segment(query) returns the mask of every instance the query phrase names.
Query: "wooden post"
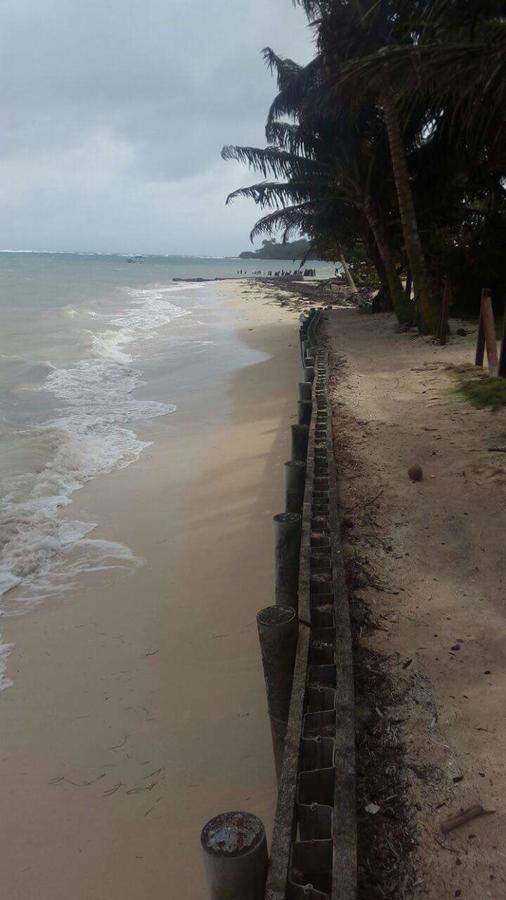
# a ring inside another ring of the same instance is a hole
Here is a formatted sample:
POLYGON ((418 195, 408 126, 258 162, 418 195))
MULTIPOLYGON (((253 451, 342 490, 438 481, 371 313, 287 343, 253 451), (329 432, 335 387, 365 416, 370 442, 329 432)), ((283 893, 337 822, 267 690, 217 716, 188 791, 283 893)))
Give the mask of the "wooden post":
POLYGON ((503 334, 501 343, 501 347, 499 363, 498 372, 499 377, 506 377, 506 304, 505 306, 504 315, 503 334))
POLYGON ((484 340, 487 352, 489 374, 493 376, 497 374, 498 359, 497 352, 497 341, 495 331, 495 324, 490 289, 485 288, 482 290, 481 305, 481 320, 483 327, 484 340))
POLYGON ((448 330, 449 308, 449 292, 448 279, 444 278, 444 284, 442 302, 441 307, 440 322, 438 336, 440 345, 444 346, 447 342, 448 330))
POLYGON ((476 367, 483 367, 485 347, 485 339, 483 322, 481 312, 481 306, 480 309, 480 314, 476 348, 475 363, 476 367))

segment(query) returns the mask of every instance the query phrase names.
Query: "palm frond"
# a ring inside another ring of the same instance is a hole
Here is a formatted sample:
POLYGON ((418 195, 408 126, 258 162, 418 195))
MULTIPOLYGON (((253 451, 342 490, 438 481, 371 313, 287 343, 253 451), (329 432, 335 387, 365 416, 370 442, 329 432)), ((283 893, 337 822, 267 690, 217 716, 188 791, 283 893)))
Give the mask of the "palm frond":
POLYGON ((307 231, 308 219, 311 209, 311 203, 304 203, 285 207, 284 209, 276 210, 259 219, 252 230, 250 236, 252 242, 257 238, 263 235, 270 236, 277 232, 282 231, 284 241, 288 240, 290 236, 297 234, 303 234, 307 231))
POLYGON ((251 199, 262 208, 282 208, 308 201, 309 197, 308 185, 306 179, 299 182, 263 182, 237 189, 227 196, 227 204, 238 198, 244 198, 251 199))
POLYGON ((247 165, 255 171, 260 172, 265 179, 269 174, 277 178, 285 178, 303 176, 310 178, 318 176, 322 173, 322 167, 312 160, 300 155, 272 146, 261 148, 242 146, 228 145, 222 148, 221 156, 225 160, 233 160, 247 165))

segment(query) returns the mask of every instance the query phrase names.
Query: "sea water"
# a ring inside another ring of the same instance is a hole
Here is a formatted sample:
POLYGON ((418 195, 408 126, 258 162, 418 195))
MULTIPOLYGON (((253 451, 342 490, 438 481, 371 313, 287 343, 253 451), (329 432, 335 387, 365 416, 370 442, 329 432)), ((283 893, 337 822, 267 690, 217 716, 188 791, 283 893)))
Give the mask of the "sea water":
MULTIPOLYGON (((178 414, 170 397, 150 399, 149 368, 146 364, 155 344, 165 347, 177 338, 177 321, 192 315, 210 284, 175 282, 175 278, 223 278, 259 270, 296 268, 290 261, 149 257, 131 264, 125 256, 0 252, 0 615, 18 615, 43 598, 67 591, 81 572, 114 566, 139 564, 128 547, 92 536, 98 522, 81 521, 61 511, 71 505, 73 494, 97 476, 134 463, 147 445, 136 432, 150 418, 178 414)), ((331 275, 331 267, 316 263, 318 275, 331 275)), ((0 680, 8 647, 0 646, 0 680)), ((10 684, 4 676, 0 687, 10 684)))

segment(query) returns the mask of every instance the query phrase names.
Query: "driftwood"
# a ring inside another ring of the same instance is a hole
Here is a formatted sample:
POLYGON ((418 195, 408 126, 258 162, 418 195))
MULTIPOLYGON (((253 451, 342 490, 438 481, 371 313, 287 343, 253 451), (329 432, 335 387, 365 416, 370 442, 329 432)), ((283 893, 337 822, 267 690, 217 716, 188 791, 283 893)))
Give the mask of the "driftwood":
POLYGON ((446 834, 480 816, 493 814, 496 810, 486 810, 480 805, 474 805, 450 817, 441 823, 441 831, 446 834))

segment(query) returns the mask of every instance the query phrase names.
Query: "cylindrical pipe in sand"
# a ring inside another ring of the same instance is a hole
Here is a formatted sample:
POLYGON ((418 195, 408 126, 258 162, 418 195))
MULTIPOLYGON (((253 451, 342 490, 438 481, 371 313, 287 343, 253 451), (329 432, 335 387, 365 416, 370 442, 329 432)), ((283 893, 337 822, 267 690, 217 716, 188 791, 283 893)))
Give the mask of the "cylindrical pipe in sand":
POLYGON ((305 489, 306 469, 306 463, 300 460, 294 460, 289 462, 285 463, 284 469, 285 475, 285 512, 300 513, 302 509, 305 489))
POLYGON ((312 401, 302 400, 298 400, 298 414, 299 424, 308 425, 310 424, 312 411, 312 401))
POLYGON ((285 738, 289 712, 293 674, 298 635, 298 620, 295 610, 278 606, 270 606, 257 613, 257 623, 266 688, 276 772, 279 781, 281 773, 285 738))
POLYGON ((224 813, 213 818, 205 825, 201 833, 201 843, 203 850, 210 900, 264 900, 265 885, 268 865, 268 856, 265 832, 262 822, 255 816, 249 813, 235 811, 224 813))
POLYGON ((303 370, 304 368, 304 373, 305 379, 306 381, 311 383, 313 382, 315 373, 314 366, 310 365, 304 365, 303 370))
POLYGON ((297 610, 298 606, 298 589, 301 534, 301 515, 294 513, 282 513, 274 516, 275 556, 275 602, 277 606, 290 607, 297 610))
POLYGON ((299 383, 299 394, 300 400, 312 400, 312 383, 304 381, 299 383))
POLYGON ((296 424, 291 426, 291 458, 295 461, 306 461, 309 435, 308 425, 296 424))

